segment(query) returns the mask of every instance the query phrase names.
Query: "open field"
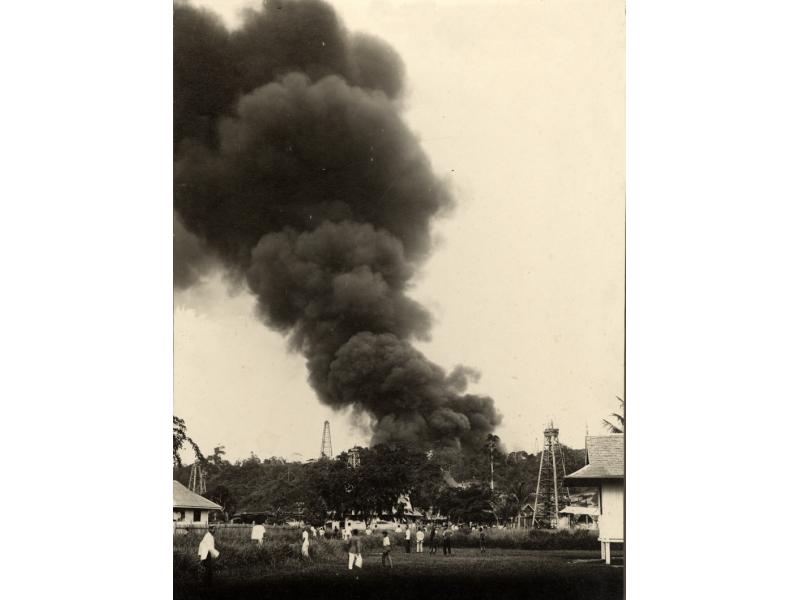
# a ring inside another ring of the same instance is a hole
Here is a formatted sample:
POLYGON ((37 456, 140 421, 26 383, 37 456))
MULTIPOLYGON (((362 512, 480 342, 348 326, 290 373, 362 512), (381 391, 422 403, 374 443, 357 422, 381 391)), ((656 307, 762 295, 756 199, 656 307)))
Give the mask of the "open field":
POLYGON ((342 597, 351 600, 374 598, 382 600, 415 598, 492 599, 530 598, 598 600, 623 598, 623 579, 622 558, 615 558, 613 566, 607 566, 599 561, 599 551, 573 550, 522 550, 491 548, 483 555, 476 548, 455 548, 451 555, 410 554, 396 547, 393 552, 394 568, 382 567, 379 549, 365 549, 363 570, 347 571, 345 558, 334 560, 330 557, 310 563, 295 563, 274 569, 264 568, 260 571, 233 569, 217 573, 213 590, 203 590, 196 577, 175 577, 174 599, 206 598, 247 599, 254 598, 287 599, 294 598, 331 600, 342 597))

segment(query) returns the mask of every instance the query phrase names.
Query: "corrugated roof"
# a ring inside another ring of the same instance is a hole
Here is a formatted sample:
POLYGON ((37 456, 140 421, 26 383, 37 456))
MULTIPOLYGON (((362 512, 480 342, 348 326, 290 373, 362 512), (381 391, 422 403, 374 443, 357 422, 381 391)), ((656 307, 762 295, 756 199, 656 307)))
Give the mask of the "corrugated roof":
POLYGON ((586 443, 589 464, 577 471, 567 476, 567 480, 590 479, 624 479, 624 434, 611 434, 603 436, 590 436, 586 438, 586 443))
POLYGON ((180 508, 197 509, 222 510, 221 506, 191 491, 179 482, 173 479, 173 508, 180 508))

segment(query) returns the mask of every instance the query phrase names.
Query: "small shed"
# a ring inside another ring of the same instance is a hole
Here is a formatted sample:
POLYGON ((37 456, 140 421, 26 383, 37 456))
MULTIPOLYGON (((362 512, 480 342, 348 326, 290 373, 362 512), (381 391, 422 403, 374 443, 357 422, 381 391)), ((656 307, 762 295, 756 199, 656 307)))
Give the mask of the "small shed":
POLYGON ((204 527, 208 525, 208 521, 209 513, 214 510, 222 510, 221 506, 191 491, 179 482, 173 479, 173 522, 176 527, 204 527))
POLYGON ((534 507, 531 503, 526 503, 521 507, 517 517, 518 527, 523 528, 529 529, 533 528, 534 524, 534 507))
POLYGON ((571 528, 586 529, 597 529, 597 519, 599 516, 599 508, 595 506, 589 506, 571 505, 565 507, 559 511, 559 514, 565 516, 569 519, 569 525, 571 528))
POLYGON ((588 464, 565 478, 565 483, 571 487, 594 487, 599 489, 598 500, 599 514, 598 518, 599 538, 601 545, 601 556, 609 565, 611 560, 611 543, 624 543, 624 434, 612 434, 601 436, 587 436, 586 441, 588 464))

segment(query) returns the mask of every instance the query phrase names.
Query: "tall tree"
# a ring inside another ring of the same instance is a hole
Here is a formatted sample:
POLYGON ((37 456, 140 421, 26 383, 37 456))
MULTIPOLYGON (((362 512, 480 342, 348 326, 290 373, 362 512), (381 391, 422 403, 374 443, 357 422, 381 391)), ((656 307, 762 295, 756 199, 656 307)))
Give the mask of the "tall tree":
POLYGON ((185 444, 189 444, 198 460, 204 464, 206 460, 197 444, 188 436, 186 424, 184 420, 178 417, 173 415, 173 463, 174 467, 182 467, 182 462, 180 456, 180 452, 185 444))
POLYGON ((492 434, 487 434, 485 446, 489 454, 490 460, 490 489, 494 492, 494 453, 497 448, 499 444, 499 436, 492 434))

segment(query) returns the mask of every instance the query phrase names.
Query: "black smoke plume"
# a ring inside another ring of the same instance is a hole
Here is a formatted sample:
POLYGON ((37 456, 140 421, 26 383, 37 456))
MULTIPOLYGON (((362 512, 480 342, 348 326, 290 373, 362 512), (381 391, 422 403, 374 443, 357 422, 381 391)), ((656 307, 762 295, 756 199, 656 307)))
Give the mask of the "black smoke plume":
POLYGON ((258 311, 267 325, 287 335, 292 349, 306 356, 310 382, 323 403, 370 416, 374 442, 408 442, 432 446, 478 445, 501 420, 490 398, 465 394, 468 382, 477 378, 476 372, 460 366, 449 375, 415 349, 409 341, 429 336, 430 314, 406 294, 414 274, 431 249, 431 223, 454 203, 446 185, 435 175, 418 141, 400 117, 404 77, 403 63, 397 53, 380 39, 346 31, 330 6, 318 0, 266 1, 262 10, 247 12, 242 27, 230 33, 213 14, 186 4, 174 5, 175 286, 189 287, 217 263, 245 282, 258 299, 258 311))

